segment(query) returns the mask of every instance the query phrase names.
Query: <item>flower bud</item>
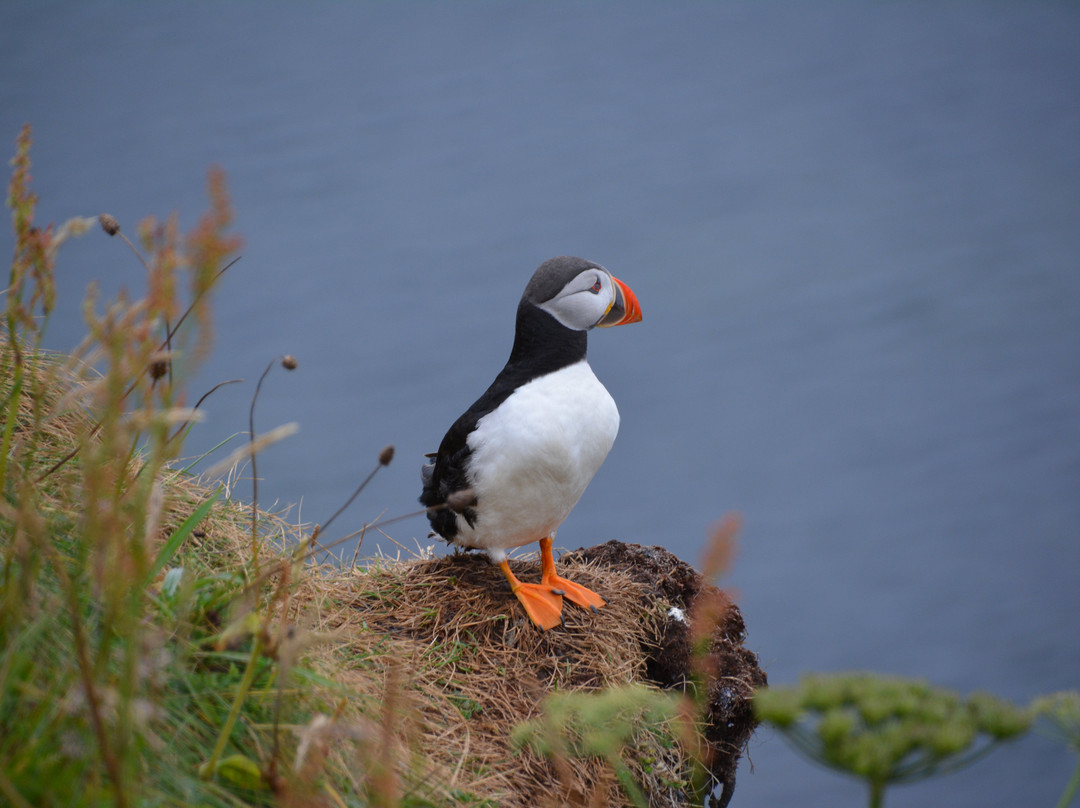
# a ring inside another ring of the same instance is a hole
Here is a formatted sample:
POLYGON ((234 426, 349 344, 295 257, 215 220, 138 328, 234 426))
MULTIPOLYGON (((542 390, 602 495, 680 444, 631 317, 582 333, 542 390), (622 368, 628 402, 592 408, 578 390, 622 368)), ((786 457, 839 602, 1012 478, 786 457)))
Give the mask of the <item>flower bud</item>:
POLYGON ((117 220, 110 214, 101 214, 98 218, 100 224, 103 230, 110 236, 115 236, 120 230, 120 226, 117 220))

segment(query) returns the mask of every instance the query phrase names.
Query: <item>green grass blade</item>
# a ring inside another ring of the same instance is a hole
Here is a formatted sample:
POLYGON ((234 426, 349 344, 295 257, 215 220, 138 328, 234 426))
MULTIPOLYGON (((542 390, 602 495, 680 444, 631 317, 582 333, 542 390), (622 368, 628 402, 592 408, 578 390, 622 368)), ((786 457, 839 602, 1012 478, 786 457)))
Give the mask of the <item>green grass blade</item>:
POLYGON ((237 432, 222 440, 203 454, 196 457, 186 466, 179 470, 184 474, 189 474, 193 468, 223 447, 230 443, 242 434, 237 432))
POLYGON ((144 588, 156 577, 175 554, 183 542, 200 522, 204 519, 223 492, 223 486, 219 486, 204 502, 199 505, 168 539, 148 571, 143 583, 144 588))

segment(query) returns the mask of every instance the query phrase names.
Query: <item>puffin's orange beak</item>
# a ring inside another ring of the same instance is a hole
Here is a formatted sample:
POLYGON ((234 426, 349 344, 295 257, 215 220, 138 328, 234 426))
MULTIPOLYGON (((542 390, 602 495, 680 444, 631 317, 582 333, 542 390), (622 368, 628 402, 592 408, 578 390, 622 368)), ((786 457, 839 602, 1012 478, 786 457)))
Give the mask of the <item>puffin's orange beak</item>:
POLYGON ((642 320, 641 307, 633 291, 623 282, 612 276, 615 286, 615 299, 611 308, 597 324, 598 327, 609 327, 638 322, 642 320))

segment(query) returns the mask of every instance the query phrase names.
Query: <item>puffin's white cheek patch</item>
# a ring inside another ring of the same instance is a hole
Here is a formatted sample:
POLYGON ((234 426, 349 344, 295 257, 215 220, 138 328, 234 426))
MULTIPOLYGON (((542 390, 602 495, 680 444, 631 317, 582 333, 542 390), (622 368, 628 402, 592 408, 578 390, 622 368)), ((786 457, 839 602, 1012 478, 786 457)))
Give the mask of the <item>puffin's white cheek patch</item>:
POLYGON ((539 308, 553 316, 563 326, 578 331, 584 331, 593 328, 606 313, 615 299, 611 291, 594 294, 588 290, 584 291, 556 298, 539 306, 539 308))

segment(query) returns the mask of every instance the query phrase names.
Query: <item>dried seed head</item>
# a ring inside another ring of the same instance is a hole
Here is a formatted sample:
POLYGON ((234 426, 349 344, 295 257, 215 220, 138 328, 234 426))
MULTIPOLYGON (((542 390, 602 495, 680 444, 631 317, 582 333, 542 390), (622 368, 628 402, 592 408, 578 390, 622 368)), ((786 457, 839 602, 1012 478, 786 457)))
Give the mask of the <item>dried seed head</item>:
POLYGON ((117 220, 110 214, 101 214, 99 217, 99 222, 103 230, 110 236, 115 236, 120 230, 120 226, 117 220))
POLYGON ((156 380, 162 378, 168 373, 169 365, 168 360, 164 359, 153 360, 150 366, 149 371, 152 379, 156 380))
POLYGON ((295 370, 298 366, 298 362, 294 356, 290 355, 285 355, 281 361, 282 366, 287 370, 295 370))
POLYGON ((393 445, 389 445, 382 449, 379 455, 378 461, 381 466, 388 466, 394 457, 395 449, 393 445))
POLYGON ((473 490, 470 488, 455 492, 447 498, 446 503, 449 508, 456 513, 460 513, 469 508, 477 505, 477 498, 473 490))

